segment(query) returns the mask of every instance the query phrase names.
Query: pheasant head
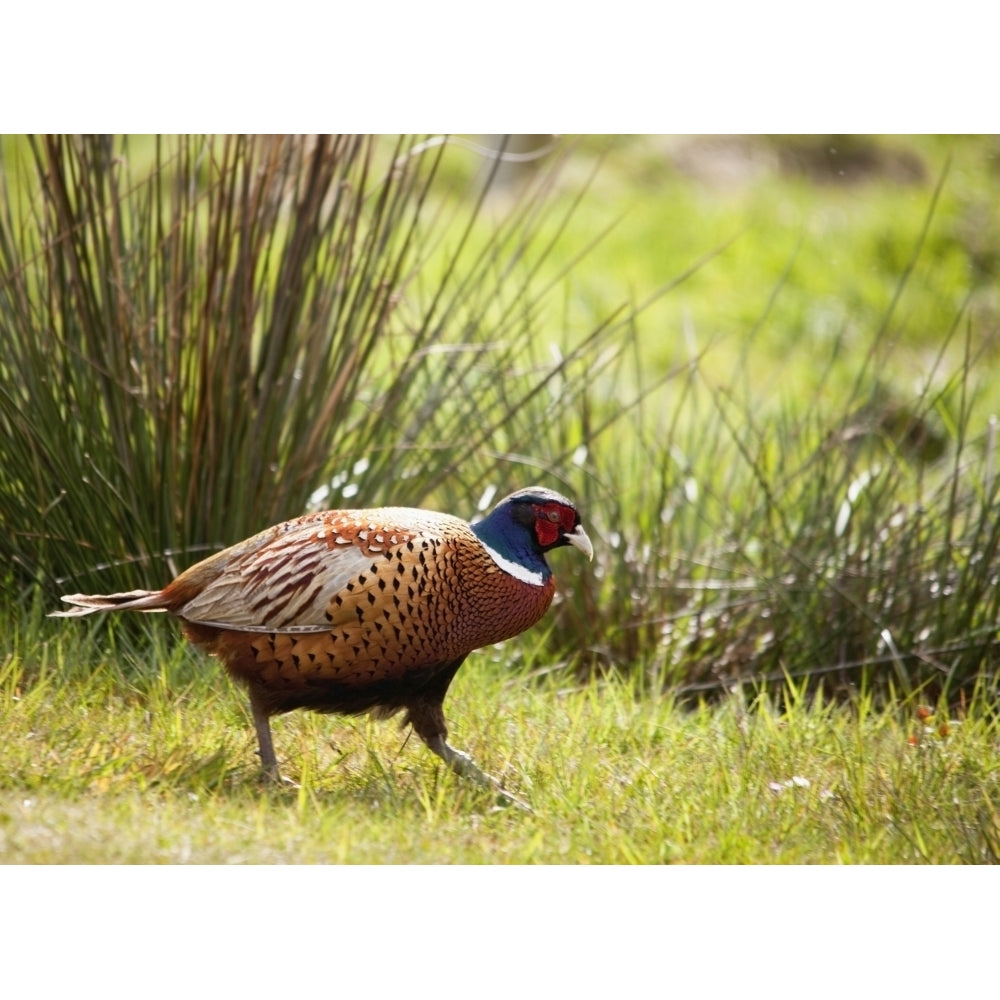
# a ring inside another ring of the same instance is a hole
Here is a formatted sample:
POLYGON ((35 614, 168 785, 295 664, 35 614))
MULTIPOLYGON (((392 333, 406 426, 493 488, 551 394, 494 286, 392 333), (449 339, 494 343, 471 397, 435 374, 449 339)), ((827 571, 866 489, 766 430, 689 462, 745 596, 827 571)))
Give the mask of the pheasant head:
POLYGON ((593 546, 582 526, 578 512, 572 502, 560 494, 542 487, 530 487, 511 494, 498 503, 486 517, 471 528, 493 558, 503 569, 527 583, 540 584, 548 580, 552 573, 545 559, 545 553, 560 546, 571 545, 583 552, 591 560, 593 556, 593 546))

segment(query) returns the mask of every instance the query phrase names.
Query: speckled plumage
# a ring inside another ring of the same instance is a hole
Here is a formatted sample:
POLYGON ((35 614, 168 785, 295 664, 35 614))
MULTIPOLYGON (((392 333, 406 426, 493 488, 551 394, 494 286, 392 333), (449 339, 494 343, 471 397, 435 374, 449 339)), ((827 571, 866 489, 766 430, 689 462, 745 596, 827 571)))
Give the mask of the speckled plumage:
POLYGON ((191 567, 161 590, 102 596, 69 595, 63 599, 75 607, 55 615, 72 616, 113 609, 170 612, 181 619, 188 639, 219 658, 233 677, 248 686, 264 767, 278 777, 268 719, 273 715, 299 708, 323 712, 393 714, 400 709, 427 745, 458 770, 492 783, 464 755, 448 746, 442 706, 447 687, 470 651, 516 636, 536 623, 550 606, 555 586, 543 554, 558 545, 573 544, 590 556, 593 550, 571 502, 555 492, 535 487, 505 497, 476 527, 451 515, 409 508, 328 511, 311 514, 274 526, 191 567))

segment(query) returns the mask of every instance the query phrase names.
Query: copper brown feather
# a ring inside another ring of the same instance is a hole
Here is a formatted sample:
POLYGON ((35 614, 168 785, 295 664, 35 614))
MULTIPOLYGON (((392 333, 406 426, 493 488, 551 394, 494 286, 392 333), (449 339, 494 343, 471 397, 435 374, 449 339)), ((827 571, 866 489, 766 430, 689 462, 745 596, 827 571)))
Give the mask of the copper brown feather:
POLYGON ((592 557, 592 547, 571 501, 552 491, 536 486, 506 497, 475 527, 457 517, 410 508, 329 511, 307 515, 268 529, 191 567, 161 590, 102 596, 70 595, 62 599, 74 607, 53 615, 71 617, 106 610, 166 611, 182 619, 188 639, 219 658, 232 676, 248 687, 263 767, 271 778, 279 778, 269 722, 271 716, 299 708, 335 713, 373 712, 382 718, 401 710, 425 743, 456 770, 499 788, 499 784, 448 744, 442 704, 449 684, 466 656, 473 650, 514 637, 534 625, 547 611, 556 588, 544 556, 549 549, 570 543, 592 557))

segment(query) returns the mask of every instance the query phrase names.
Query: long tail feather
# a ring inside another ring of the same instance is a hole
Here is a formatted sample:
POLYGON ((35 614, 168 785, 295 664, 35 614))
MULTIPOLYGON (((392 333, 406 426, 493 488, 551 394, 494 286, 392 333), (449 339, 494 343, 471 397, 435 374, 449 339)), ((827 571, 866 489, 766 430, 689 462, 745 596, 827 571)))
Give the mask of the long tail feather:
POLYGON ((168 602, 161 591, 135 590, 130 592, 107 595, 67 595, 60 598, 67 603, 74 606, 69 609, 51 612, 47 617, 78 617, 102 611, 117 610, 134 610, 146 612, 161 612, 166 610, 168 602))

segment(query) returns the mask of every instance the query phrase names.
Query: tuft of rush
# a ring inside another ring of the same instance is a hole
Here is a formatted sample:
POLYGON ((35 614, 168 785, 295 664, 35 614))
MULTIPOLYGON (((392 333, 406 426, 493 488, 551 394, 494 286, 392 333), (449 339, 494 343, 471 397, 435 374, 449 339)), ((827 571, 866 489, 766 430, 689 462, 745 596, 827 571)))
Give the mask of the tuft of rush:
POLYGON ((51 613, 51 617, 72 617, 112 610, 167 612, 181 619, 187 639, 221 660, 227 671, 247 688, 262 765, 269 779, 281 780, 270 728, 270 717, 297 709, 388 718, 400 712, 427 746, 454 770, 497 789, 510 801, 518 802, 464 753, 448 744, 443 704, 449 685, 469 652, 519 635, 537 622, 550 606, 556 584, 544 555, 554 548, 571 544, 592 559, 593 549, 573 502, 552 490, 534 486, 506 496, 476 525, 446 514, 405 507, 323 511, 278 524, 191 567, 161 590, 105 595, 66 595, 70 609, 51 613))

